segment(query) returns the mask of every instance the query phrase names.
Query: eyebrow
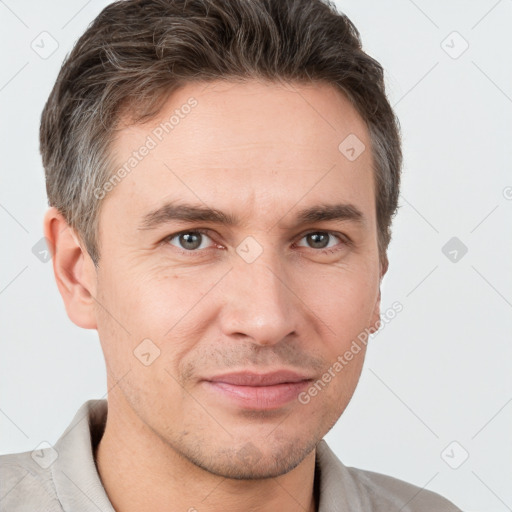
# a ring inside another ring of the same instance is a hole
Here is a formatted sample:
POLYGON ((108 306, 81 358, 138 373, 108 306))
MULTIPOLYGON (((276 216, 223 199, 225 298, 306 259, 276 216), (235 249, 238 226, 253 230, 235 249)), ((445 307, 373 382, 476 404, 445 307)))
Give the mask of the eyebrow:
MULTIPOLYGON (((208 222, 221 225, 234 226, 240 224, 240 219, 233 215, 214 208, 210 208, 205 206, 182 203, 168 202, 144 215, 138 230, 151 230, 173 221, 194 222, 208 222)), ((349 221, 360 224, 365 224, 366 220, 361 210, 351 203, 338 203, 336 204, 322 204, 309 207, 298 211, 295 217, 294 225, 307 224, 324 221, 349 221)))

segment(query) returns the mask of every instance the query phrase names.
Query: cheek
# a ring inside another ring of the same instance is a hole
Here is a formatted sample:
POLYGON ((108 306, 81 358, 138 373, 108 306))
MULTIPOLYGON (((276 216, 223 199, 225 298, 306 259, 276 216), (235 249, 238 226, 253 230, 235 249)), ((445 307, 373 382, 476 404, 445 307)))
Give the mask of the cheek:
POLYGON ((117 366, 117 373, 125 371, 135 363, 141 363, 135 359, 134 352, 140 344, 144 342, 151 348, 151 343, 143 340, 151 340, 157 347, 161 347, 161 337, 173 326, 175 313, 177 307, 173 302, 178 300, 177 295, 169 292, 169 287, 163 280, 151 279, 148 274, 131 272, 129 268, 104 269, 98 283, 98 303, 97 307, 98 331, 107 360, 113 367, 117 366))
POLYGON ((342 268, 334 269, 328 273, 318 276, 311 276, 302 286, 306 303, 317 316, 323 320, 327 330, 335 339, 335 345, 339 345, 339 348, 348 343, 370 325, 377 300, 379 285, 377 272, 372 267, 355 270, 342 268), (323 283, 320 287, 318 283, 323 283))
POLYGON ((115 381, 120 381, 119 387, 131 403, 142 409, 160 407, 159 400, 170 403, 173 396, 177 404, 182 389, 176 367, 193 345, 198 337, 193 334, 187 315, 192 306, 190 302, 197 299, 198 289, 185 287, 185 292, 178 288, 179 279, 163 271, 157 274, 147 273, 131 274, 129 279, 120 276, 127 276, 128 272, 111 273, 102 280, 98 290, 101 295, 101 304, 98 313, 102 320, 98 324, 98 332, 110 375, 115 381))
POLYGON ((319 424, 323 430, 319 433, 324 436, 335 424, 350 402, 358 383, 364 361, 366 347, 363 344, 355 355, 347 346, 344 350, 334 351, 332 357, 329 361, 323 374, 308 388, 298 397, 304 412, 311 416, 319 419, 319 424), (351 353, 350 360, 346 358, 347 351, 351 353))
MULTIPOLYGON (((154 270, 144 273, 143 277, 135 282, 133 290, 126 291, 131 297, 126 313, 132 314, 135 306, 139 310, 136 314, 138 321, 136 328, 147 327, 161 339, 175 338, 177 332, 181 331, 185 325, 190 324, 190 320, 199 314, 204 306, 202 299, 208 295, 221 275, 220 271, 205 270, 186 273, 166 269, 154 270)), ((122 299, 126 302, 126 298, 122 299)))
MULTIPOLYGON (((133 351, 145 340, 150 340, 160 349, 159 362, 165 362, 171 370, 202 337, 207 326, 210 312, 205 310, 208 301, 203 301, 222 274, 218 271, 209 271, 190 273, 178 273, 159 267, 131 274, 129 279, 122 279, 119 275, 111 277, 104 285, 108 292, 108 296, 105 301, 112 313, 111 318, 106 318, 111 334, 114 330, 116 335, 111 338, 118 347, 117 357, 133 360, 133 351)), ((150 348, 152 344, 146 341, 150 348)))
POLYGON ((183 290, 183 283, 177 276, 170 273, 168 269, 126 268, 119 267, 108 274, 102 281, 102 286, 105 298, 112 311, 126 325, 127 330, 139 333, 148 327, 154 335, 162 336, 162 331, 167 330, 171 327, 184 308, 187 301, 187 295, 193 295, 192 291, 183 290))

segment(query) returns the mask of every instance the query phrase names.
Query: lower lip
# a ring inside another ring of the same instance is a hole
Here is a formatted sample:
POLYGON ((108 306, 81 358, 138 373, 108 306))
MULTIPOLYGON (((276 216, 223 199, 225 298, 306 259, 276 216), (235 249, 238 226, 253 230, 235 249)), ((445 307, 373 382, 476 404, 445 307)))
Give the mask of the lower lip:
POLYGON ((276 409, 285 405, 292 401, 297 399, 299 394, 311 383, 309 379, 304 381, 294 382, 265 386, 243 386, 230 384, 222 382, 203 381, 207 388, 217 394, 227 399, 231 402, 239 407, 251 409, 266 410, 276 409))

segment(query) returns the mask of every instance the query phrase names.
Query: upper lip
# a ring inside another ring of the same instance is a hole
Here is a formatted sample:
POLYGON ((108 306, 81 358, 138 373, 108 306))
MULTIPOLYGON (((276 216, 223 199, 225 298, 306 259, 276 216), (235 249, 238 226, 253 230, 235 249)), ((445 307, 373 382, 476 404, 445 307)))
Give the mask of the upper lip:
POLYGON ((267 386, 285 383, 291 383, 309 380, 312 378, 303 374, 289 370, 280 370, 267 373, 257 373, 245 371, 239 372, 229 373, 212 377, 204 380, 212 382, 221 382, 235 385, 246 386, 267 386))

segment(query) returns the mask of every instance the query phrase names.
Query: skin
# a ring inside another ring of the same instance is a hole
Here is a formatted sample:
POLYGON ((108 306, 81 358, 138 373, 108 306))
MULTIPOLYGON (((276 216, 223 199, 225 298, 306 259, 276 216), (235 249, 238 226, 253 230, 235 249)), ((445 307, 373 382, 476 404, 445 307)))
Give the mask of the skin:
POLYGON ((199 104, 105 197, 100 216, 100 261, 97 270, 78 237, 53 207, 45 215, 44 230, 54 252, 53 265, 57 283, 70 319, 81 328, 97 329, 107 365, 109 410, 105 431, 96 454, 99 474, 114 508, 119 512, 179 510, 218 511, 315 511, 319 505, 313 491, 316 445, 335 424, 352 397, 362 369, 365 347, 307 405, 294 400, 275 410, 259 411, 235 406, 221 396, 209 393, 200 379, 230 371, 251 370, 260 374, 281 368, 294 369, 318 378, 348 349, 357 335, 379 321, 380 283, 386 269, 379 259, 370 137, 364 122, 343 94, 328 85, 286 85, 251 81, 244 83, 189 84, 174 93, 156 118, 142 125, 121 124, 111 150, 121 166, 159 124, 193 96, 199 104), (240 217, 240 224, 229 226, 209 222, 171 221, 152 230, 137 229, 145 215, 167 200, 178 200, 218 209, 240 217), (295 225, 297 209, 340 202, 353 204, 364 214, 364 222, 333 220, 295 225), (352 132, 368 148, 354 161, 349 161, 337 147, 352 132), (147 367, 133 353, 142 340, 150 338, 161 354, 147 367), (235 250, 250 235, 263 249, 258 258, 249 264, 235 250), (191 249, 172 234, 207 229, 199 248, 191 249), (306 234, 320 231, 332 252, 327 254, 306 234))

